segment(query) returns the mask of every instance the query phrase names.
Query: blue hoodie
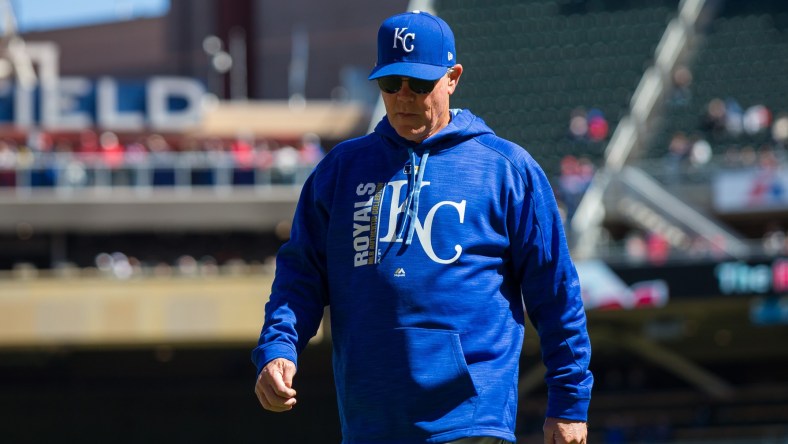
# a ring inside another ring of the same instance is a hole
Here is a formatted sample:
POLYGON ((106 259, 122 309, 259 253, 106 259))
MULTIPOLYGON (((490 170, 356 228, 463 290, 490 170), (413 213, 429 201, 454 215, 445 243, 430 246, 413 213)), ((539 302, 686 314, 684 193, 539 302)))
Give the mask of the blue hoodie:
POLYGON ((450 125, 418 144, 399 137, 385 117, 372 134, 345 142, 332 149, 305 183, 294 219, 291 238, 278 252, 276 274, 258 347, 251 353, 259 372, 271 359, 282 357, 294 361, 317 330, 326 304, 330 307, 334 372, 344 444, 392 443, 441 443, 471 436, 492 436, 514 441, 518 387, 518 366, 524 333, 525 309, 540 335, 549 398, 547 416, 585 421, 593 379, 588 369, 590 348, 577 274, 572 264, 552 190, 542 170, 523 148, 501 138, 468 110, 453 110, 450 125))

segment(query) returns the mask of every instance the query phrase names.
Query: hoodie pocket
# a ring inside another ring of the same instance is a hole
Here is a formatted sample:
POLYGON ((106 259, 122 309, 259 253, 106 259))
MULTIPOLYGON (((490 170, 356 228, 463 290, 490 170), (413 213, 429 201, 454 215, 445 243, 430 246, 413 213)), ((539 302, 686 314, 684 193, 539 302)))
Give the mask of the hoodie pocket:
POLYGON ((357 342, 353 354, 346 363, 345 418, 348 433, 360 433, 367 438, 401 436, 423 436, 442 432, 471 421, 473 416, 473 406, 472 399, 478 394, 464 358, 459 334, 455 331, 417 328, 399 328, 376 334, 363 342, 369 346, 361 348, 357 342))

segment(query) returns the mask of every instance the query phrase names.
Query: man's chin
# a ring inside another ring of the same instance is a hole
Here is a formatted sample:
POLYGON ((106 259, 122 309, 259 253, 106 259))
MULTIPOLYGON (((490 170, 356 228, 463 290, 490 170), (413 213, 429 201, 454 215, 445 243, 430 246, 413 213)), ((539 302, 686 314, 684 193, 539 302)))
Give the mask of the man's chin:
POLYGON ((398 135, 405 139, 415 142, 420 142, 425 139, 424 134, 425 130, 423 127, 418 129, 408 128, 395 128, 398 135))

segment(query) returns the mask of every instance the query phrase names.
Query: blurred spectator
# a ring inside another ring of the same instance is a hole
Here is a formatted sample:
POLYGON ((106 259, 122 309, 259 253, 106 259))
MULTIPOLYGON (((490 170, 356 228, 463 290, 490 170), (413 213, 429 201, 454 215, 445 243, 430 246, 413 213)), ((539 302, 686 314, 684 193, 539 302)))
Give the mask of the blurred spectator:
POLYGON ((121 144, 117 135, 109 130, 101 133, 99 140, 100 149, 103 166, 109 170, 107 180, 110 182, 105 185, 114 185, 127 186, 131 185, 131 172, 126 168, 125 147, 121 144))
POLYGON ((646 235, 647 254, 648 260, 650 264, 658 266, 664 265, 666 263, 670 253, 670 245, 666 238, 660 234, 655 232, 651 232, 646 235))
POLYGON ((176 260, 177 265, 178 273, 182 276, 194 277, 198 275, 199 269, 198 263, 196 259, 190 255, 182 255, 176 260))
POLYGON ((569 131, 570 137, 574 140, 585 140, 588 132, 588 122, 585 109, 581 107, 574 108, 570 114, 569 131))
POLYGON ((674 133, 668 147, 668 151, 665 158, 665 167, 670 183, 676 183, 680 180, 682 167, 689 155, 692 146, 688 137, 682 131, 674 133))
POLYGON ((129 279, 133 274, 133 268, 129 260, 128 256, 120 252, 116 252, 111 255, 113 261, 112 266, 113 274, 119 279, 129 279))
POLYGON ((581 141, 600 142, 606 139, 609 134, 609 125, 601 109, 593 108, 587 111, 582 107, 578 107, 573 109, 570 115, 569 128, 569 135, 572 140, 581 141))
POLYGON ((256 167, 261 170, 265 171, 269 170, 273 167, 274 163, 274 157, 269 144, 267 141, 263 140, 256 145, 256 167))
POLYGON ((788 254, 785 248, 787 238, 786 233, 782 228, 779 223, 772 221, 766 227, 762 240, 763 249, 766 254, 774 256, 782 254, 788 254))
POLYGON ((788 145, 788 115, 784 114, 780 114, 774 122, 771 129, 771 135, 773 140, 779 145, 784 148, 788 145))
POLYGON ((719 140, 725 136, 726 128, 726 106, 725 102, 718 98, 714 98, 708 103, 707 108, 700 125, 702 130, 710 137, 714 140, 719 140))
POLYGON ((750 135, 755 135, 769 128, 770 127, 772 118, 771 113, 764 105, 755 105, 748 108, 745 112, 743 118, 743 127, 745 132, 750 135))
POLYGON ((119 279, 129 279, 134 273, 134 269, 127 256, 120 252, 115 252, 111 254, 105 253, 98 254, 95 259, 95 265, 102 274, 119 279))
POLYGON ((128 262, 131 269, 131 276, 141 276, 143 273, 143 266, 140 260, 136 257, 130 256, 128 258, 128 262))
POLYGON ((246 134, 241 134, 230 144, 230 150, 233 156, 235 167, 241 170, 248 170, 253 169, 255 153, 253 147, 253 136, 246 134))
POLYGON ((74 152, 74 145, 71 140, 61 137, 56 140, 53 148, 54 152, 60 155, 72 155, 74 152))
POLYGON ((300 154, 292 145, 285 145, 274 150, 273 155, 274 177, 273 179, 275 183, 293 183, 295 179, 295 175, 298 169, 300 162, 300 154))
POLYGON ((757 176, 754 177, 749 185, 748 196, 748 205, 759 206, 781 205, 784 200, 784 196, 787 191, 784 186, 780 172, 778 169, 780 165, 772 150, 768 147, 757 154, 757 176))
POLYGON ((50 151, 53 145, 51 136, 44 132, 39 129, 33 128, 27 133, 26 142, 27 146, 36 152, 41 152, 50 151))
POLYGON ((217 138, 210 138, 201 142, 205 161, 211 168, 200 171, 199 185, 228 185, 230 181, 229 172, 232 166, 231 161, 225 153, 223 142, 217 138))
POLYGON ((152 172, 151 183, 154 186, 170 186, 175 185, 176 180, 175 173, 175 157, 167 141, 162 135, 156 134, 151 134, 146 139, 146 144, 149 150, 149 157, 153 168, 152 172))
POLYGON ((90 130, 85 130, 80 133, 78 142, 76 148, 77 160, 81 163, 74 166, 75 170, 81 166, 83 167, 84 177, 80 182, 87 184, 95 184, 95 168, 98 162, 99 146, 98 137, 94 131, 90 130))
POLYGON ((189 177, 187 178, 192 186, 201 186, 214 184, 214 174, 213 170, 214 164, 209 158, 209 151, 207 145, 191 137, 181 140, 179 147, 179 163, 185 168, 189 168, 189 177))
POLYGON ((697 169, 706 166, 710 161, 712 157, 712 148, 708 141, 702 138, 697 138, 692 144, 690 152, 689 160, 692 167, 697 169))
POLYGON ((213 256, 207 255, 201 258, 199 262, 199 271, 201 276, 217 276, 219 273, 219 268, 216 260, 213 256))
POLYGON ((56 167, 58 171, 57 176, 57 185, 65 187, 72 187, 83 186, 87 184, 87 173, 82 159, 74 154, 74 148, 73 144, 70 140, 63 138, 58 138, 54 143, 54 154, 56 167))
POLYGON ((315 166, 323 158, 324 152, 318 135, 313 133, 307 133, 303 135, 300 153, 301 153, 301 163, 306 166, 315 166))
POLYGON ((560 199, 565 205, 566 216, 567 220, 571 220, 583 195, 590 184, 593 177, 595 168, 589 159, 584 157, 578 158, 571 155, 567 155, 561 160, 558 192, 560 199))
POLYGON ((167 141, 162 135, 158 134, 150 134, 146 140, 146 144, 148 148, 151 153, 162 153, 171 151, 171 147, 167 141))
POLYGON ((79 143, 77 151, 85 157, 90 158, 94 155, 99 152, 99 146, 98 137, 94 131, 90 130, 85 130, 80 133, 79 143))
POLYGON ((588 131, 589 139, 593 142, 599 142, 607 139, 609 130, 609 125, 602 111, 593 107, 588 114, 588 131))
POLYGON ((640 263, 645 262, 647 255, 647 246, 645 238, 639 231, 633 230, 627 234, 624 245, 627 258, 634 263, 640 263))
POLYGON ((148 157, 148 150, 144 143, 139 140, 127 144, 125 156, 127 166, 133 170, 134 174, 134 179, 133 184, 138 186, 150 184, 150 180, 147 167, 148 157))
POLYGON ((105 131, 100 135, 99 140, 100 151, 103 159, 104 165, 111 169, 118 169, 125 163, 124 154, 125 149, 120 143, 117 135, 110 131, 105 131))
POLYGON ((739 103, 733 98, 728 98, 725 102, 725 127, 728 134, 734 137, 737 137, 743 133, 743 111, 739 103))
POLYGON ((148 149, 142 140, 136 140, 126 145, 125 150, 125 159, 127 163, 131 166, 136 166, 141 165, 147 162, 148 158, 148 149))
POLYGON ((673 88, 669 104, 676 106, 685 106, 689 104, 691 100, 691 86, 693 78, 692 73, 689 68, 683 65, 679 65, 673 72, 672 79, 673 88))
POLYGON ((154 266, 153 271, 153 275, 157 277, 169 277, 173 275, 173 270, 171 266, 164 261, 160 261, 154 266))
POLYGON ((85 186, 88 181, 88 174, 84 164, 80 159, 70 159, 67 163, 61 174, 62 174, 61 185, 68 187, 78 187, 85 186))
POLYGON ((16 183, 16 174, 15 170, 16 166, 16 148, 4 140, 0 140, 0 187, 13 187, 16 183))
POLYGON ((255 161, 255 151, 253 147, 253 137, 249 134, 241 134, 230 145, 230 152, 232 153, 234 170, 233 173, 233 183, 239 185, 251 185, 255 183, 254 169, 255 161))
POLYGON ((591 182, 595 173, 595 167, 592 161, 587 157, 583 156, 578 159, 579 171, 580 177, 582 182, 584 186, 584 192, 586 188, 587 189, 591 182))
POLYGON ((29 172, 30 184, 35 187, 43 186, 47 187, 55 185, 56 179, 56 169, 52 149, 53 143, 50 135, 38 129, 33 129, 27 134, 26 141, 27 150, 31 156, 32 164, 32 168, 29 172))
POLYGON ((28 169, 33 167, 35 162, 35 155, 29 147, 25 145, 16 145, 16 164, 17 168, 28 169))

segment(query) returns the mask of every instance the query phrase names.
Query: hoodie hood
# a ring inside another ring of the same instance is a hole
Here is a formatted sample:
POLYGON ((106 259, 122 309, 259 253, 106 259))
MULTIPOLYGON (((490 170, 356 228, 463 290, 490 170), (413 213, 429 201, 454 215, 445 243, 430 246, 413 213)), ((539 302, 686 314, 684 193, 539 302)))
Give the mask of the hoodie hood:
POLYGON ((483 134, 494 134, 493 130, 480 118, 467 109, 451 109, 451 120, 447 126, 420 143, 411 141, 401 137, 391 125, 386 116, 375 127, 374 132, 382 137, 387 143, 395 148, 408 149, 414 149, 420 151, 427 149, 433 153, 453 147, 467 140, 483 134))

